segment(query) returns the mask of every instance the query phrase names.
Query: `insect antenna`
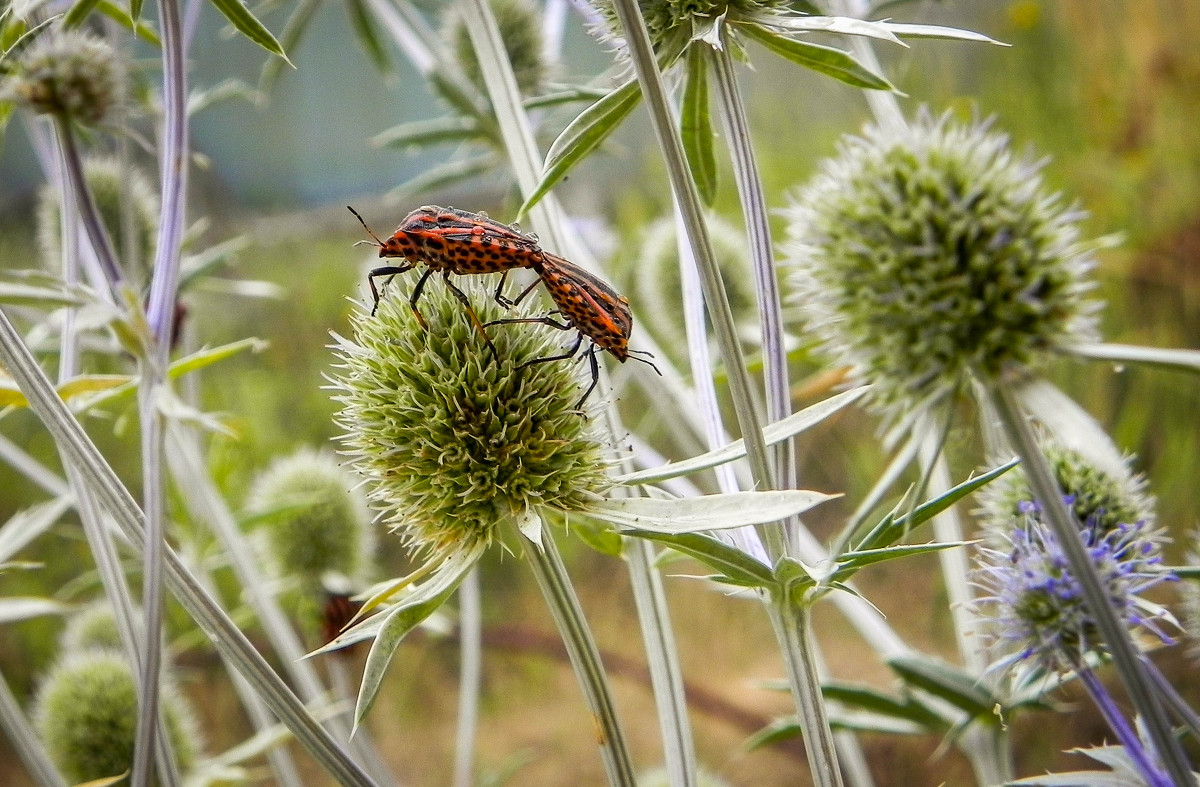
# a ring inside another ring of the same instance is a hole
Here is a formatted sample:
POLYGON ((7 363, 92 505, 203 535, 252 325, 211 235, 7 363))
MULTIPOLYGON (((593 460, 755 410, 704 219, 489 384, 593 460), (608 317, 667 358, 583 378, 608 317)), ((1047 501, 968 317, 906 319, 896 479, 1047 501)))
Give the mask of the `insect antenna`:
POLYGON ((631 350, 627 352, 630 359, 644 363, 649 366, 661 377, 662 373, 654 363, 647 359, 655 357, 650 352, 642 350, 631 350), (643 355, 647 357, 637 357, 640 355, 643 355))
MULTIPOLYGON (((375 234, 369 227, 359 213, 350 206, 347 206, 348 210, 356 217, 373 240, 375 245, 381 247, 385 245, 375 234)), ((367 244, 370 245, 370 242, 366 241, 360 241, 354 244, 355 246, 367 244)))

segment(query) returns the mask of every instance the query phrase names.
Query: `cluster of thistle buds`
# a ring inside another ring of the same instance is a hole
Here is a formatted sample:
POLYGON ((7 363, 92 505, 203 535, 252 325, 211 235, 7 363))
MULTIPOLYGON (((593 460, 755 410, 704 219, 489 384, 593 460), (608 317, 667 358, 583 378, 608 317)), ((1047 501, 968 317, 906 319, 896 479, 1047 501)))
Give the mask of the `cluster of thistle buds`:
POLYGON ((527 361, 525 366, 573 358, 580 351, 585 337, 592 343, 585 352, 590 365, 591 383, 577 405, 577 409, 596 387, 599 373, 596 350, 606 350, 623 363, 631 357, 658 371, 654 364, 628 347, 633 324, 629 301, 602 280, 574 264, 542 249, 537 237, 491 219, 485 214, 425 205, 407 215, 389 238, 381 241, 354 209, 350 208, 379 249, 379 258, 402 258, 402 264, 376 267, 367 276, 376 309, 381 296, 375 280, 409 271, 421 263, 427 266, 411 292, 410 305, 420 324, 425 324, 416 305, 431 274, 440 272, 447 287, 460 302, 494 354, 495 349, 485 331, 489 325, 519 323, 541 323, 564 331, 577 330, 577 341, 563 353, 527 361), (492 298, 505 309, 519 304, 542 282, 556 307, 549 315, 495 320, 484 326, 475 314, 467 297, 451 280, 449 276, 498 273, 502 275, 492 298), (508 273, 514 269, 532 269, 539 277, 513 300, 502 294, 508 273))

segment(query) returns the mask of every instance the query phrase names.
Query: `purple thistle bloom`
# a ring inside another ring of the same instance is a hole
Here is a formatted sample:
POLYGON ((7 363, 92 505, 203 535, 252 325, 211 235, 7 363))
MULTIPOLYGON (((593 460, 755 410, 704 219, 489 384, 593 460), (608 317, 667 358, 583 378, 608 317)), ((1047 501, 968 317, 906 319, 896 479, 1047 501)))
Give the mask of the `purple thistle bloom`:
MULTIPOLYGON (((1105 647, 1076 578, 1071 573, 1064 551, 1051 530, 1041 520, 1041 507, 1030 501, 1019 506, 1022 515, 1014 529, 1000 535, 1005 548, 981 547, 974 581, 985 594, 976 602, 981 614, 990 619, 994 648, 1002 655, 992 668, 1003 669, 1028 661, 1057 674, 1080 668, 1089 652, 1103 653, 1105 647)), ((1172 641, 1158 625, 1163 612, 1139 596, 1158 583, 1176 578, 1161 567, 1161 535, 1144 521, 1103 530, 1093 516, 1080 532, 1088 552, 1117 615, 1131 629, 1139 626, 1168 644, 1172 641)))

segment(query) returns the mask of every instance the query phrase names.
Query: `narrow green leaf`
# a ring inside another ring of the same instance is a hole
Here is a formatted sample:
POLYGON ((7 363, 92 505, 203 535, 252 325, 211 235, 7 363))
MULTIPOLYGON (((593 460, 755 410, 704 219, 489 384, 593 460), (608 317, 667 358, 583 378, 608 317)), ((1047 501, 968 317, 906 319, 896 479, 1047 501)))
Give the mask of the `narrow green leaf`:
POLYGON ((269 52, 282 58, 290 64, 284 51, 271 33, 249 10, 241 0, 210 0, 217 9, 236 29, 250 40, 269 52))
POLYGON ((55 600, 46 598, 20 597, 0 598, 0 624, 6 624, 48 615, 60 615, 70 610, 71 606, 55 600))
POLYGON ((963 546, 968 542, 936 542, 924 544, 901 545, 871 550, 862 550, 846 553, 838 558, 838 567, 830 578, 842 582, 848 581, 851 576, 863 567, 889 560, 931 553, 957 547, 963 546))
POLYGON ((779 717, 766 726, 749 736, 743 744, 746 750, 752 751, 800 737, 803 731, 798 719, 794 716, 779 717))
POLYGON ((564 177, 575 165, 593 151, 608 135, 612 133, 637 105, 641 96, 637 80, 632 79, 594 103, 578 115, 561 133, 552 145, 547 155, 542 179, 518 211, 518 218, 522 217, 564 177))
POLYGON ((1160 367, 1166 370, 1179 371, 1195 373, 1200 372, 1200 350, 1149 347, 1108 343, 1095 343, 1086 345, 1077 345, 1065 349, 1064 353, 1096 360, 1103 360, 1121 364, 1129 363, 1160 367))
POLYGON ((701 198, 706 206, 711 207, 717 191, 717 172, 713 141, 714 133, 711 122, 708 81, 708 62, 703 46, 693 46, 688 49, 686 68, 686 81, 681 107, 681 137, 689 167, 701 198))
POLYGON ((1111 772, 1082 770, 1073 772, 1032 776, 1008 782, 1005 785, 1027 787, 1143 787, 1147 783, 1144 779, 1122 775, 1111 772))
POLYGON ((130 0, 129 17, 131 24, 136 24, 139 22, 144 0, 130 0))
MULTIPOLYGON (((5 59, 18 53, 44 29, 60 18, 62 14, 57 14, 48 18, 31 28, 26 30, 26 25, 22 20, 17 20, 5 26, 4 31, 4 45, 3 50, 0 54, 0 67, 4 66, 5 59)), ((5 9, 6 13, 11 7, 11 4, 5 9)))
POLYGON ((401 600, 390 610, 384 613, 384 619, 367 658, 355 710, 354 723, 355 729, 362 722, 375 700, 389 664, 404 637, 443 605, 456 590, 461 582, 474 567, 485 548, 483 544, 447 559, 440 567, 435 576, 401 600))
POLYGON ((597 88, 592 88, 584 86, 570 86, 553 92, 524 99, 522 103, 525 110, 530 110, 555 107, 563 104, 584 101, 595 101, 607 95, 609 91, 597 88))
POLYGON ((801 513, 836 496, 808 490, 775 490, 759 492, 741 492, 672 499, 634 498, 608 499, 590 504, 585 514, 622 527, 670 534, 691 533, 768 523, 801 513))
POLYGON ((389 192, 386 197, 402 201, 425 192, 485 174, 497 165, 497 158, 492 153, 467 159, 452 161, 436 166, 409 180, 389 192))
POLYGON ((937 733, 944 732, 946 726, 942 720, 923 706, 907 698, 903 698, 888 694, 870 686, 837 682, 822 684, 822 694, 826 700, 840 703, 845 706, 915 723, 927 732, 937 733))
POLYGON ((979 681, 977 677, 930 657, 919 654, 895 656, 887 660, 887 664, 908 684, 917 687, 944 700, 968 713, 974 719, 991 723, 999 723, 999 718, 993 713, 1000 700, 991 694, 979 681))
POLYGON ((0 562, 7 563, 25 547, 55 524, 74 504, 73 498, 68 495, 64 495, 31 506, 15 513, 0 529, 0 562))
POLYGON ((474 118, 458 116, 448 116, 399 124, 374 136, 370 141, 371 145, 377 147, 407 148, 411 146, 429 145, 463 141, 479 135, 481 126, 474 118))
POLYGON ((970 494, 1018 465, 1018 460, 1013 460, 979 476, 969 479, 949 490, 945 493, 918 506, 910 514, 895 519, 895 511, 886 515, 858 545, 855 551, 863 552, 886 547, 970 494))
POLYGON ((862 64, 849 53, 827 46, 796 40, 753 24, 739 24, 738 29, 773 52, 797 64, 839 80, 852 86, 867 89, 893 90, 891 83, 862 64))
POLYGON ((99 0, 77 0, 64 16, 63 22, 63 26, 68 29, 78 27, 96 7, 99 0))
POLYGON ((374 63, 379 71, 385 75, 393 72, 392 60, 384 43, 378 36, 377 31, 378 26, 374 24, 362 0, 346 0, 348 13, 350 17, 352 27, 360 45, 374 63))
MULTIPOLYGON (((322 0, 299 0, 284 27, 281 37, 281 45, 285 52, 294 52, 299 45, 322 0)), ((279 58, 268 58, 261 69, 258 82, 258 90, 263 97, 271 92, 282 71, 285 61, 279 58)))
POLYGON ((686 534, 672 535, 648 531, 626 530, 624 534, 664 544, 714 569, 741 586, 768 588, 774 586, 774 577, 769 567, 738 549, 714 537, 703 534, 686 534))
POLYGON ((978 32, 955 28, 935 25, 912 24, 881 21, 872 23, 886 29, 897 36, 903 38, 927 38, 957 40, 981 43, 987 43, 1006 47, 1011 45, 998 41, 978 32))
MULTIPOLYGON (((870 389, 866 385, 837 394, 763 428, 763 436, 767 445, 772 445, 792 437, 814 426, 860 398, 870 389)), ((744 441, 740 439, 723 447, 692 458, 637 472, 619 476, 617 482, 629 485, 649 484, 709 469, 744 457, 746 453, 744 441)))
POLYGON ((251 337, 215 347, 202 349, 170 364, 168 368, 168 375, 170 379, 175 379, 184 375, 246 351, 259 352, 265 350, 268 345, 267 341, 251 337))
POLYGON ((138 18, 133 17, 120 8, 110 0, 98 0, 97 10, 113 21, 132 31, 139 37, 157 47, 161 47, 161 41, 155 29, 150 25, 138 18))

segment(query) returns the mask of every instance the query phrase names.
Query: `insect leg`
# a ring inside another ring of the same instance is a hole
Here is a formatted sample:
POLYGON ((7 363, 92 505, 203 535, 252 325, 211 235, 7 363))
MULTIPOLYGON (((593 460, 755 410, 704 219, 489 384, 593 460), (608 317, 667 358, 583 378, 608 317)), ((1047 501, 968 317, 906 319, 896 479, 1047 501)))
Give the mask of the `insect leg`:
POLYGON ((410 297, 410 306, 420 325, 427 330, 428 326, 417 308, 417 303, 430 276, 435 269, 427 267, 418 280, 410 297))
POLYGON ((509 301, 508 306, 515 306, 521 302, 534 290, 541 280, 539 276, 524 289, 516 298, 509 301))
POLYGON ((384 286, 386 286, 395 275, 403 273, 414 267, 414 263, 407 262, 398 266, 384 266, 373 269, 368 274, 367 278, 371 291, 373 299, 372 316, 374 315, 380 300, 380 292, 375 283, 375 279, 386 276, 389 277, 384 286))
POLYGON ((463 305, 468 316, 476 328, 491 351, 494 360, 498 362, 499 357, 495 347, 490 340, 483 326, 471 305, 467 295, 454 285, 450 278, 450 271, 443 271, 443 277, 444 281, 451 292, 463 305))
POLYGON ((597 385, 599 376, 599 368, 598 361, 596 356, 598 347, 594 342, 587 352, 590 367, 591 377, 591 383, 579 400, 574 406, 573 410, 579 410, 590 395, 595 389, 597 385))

